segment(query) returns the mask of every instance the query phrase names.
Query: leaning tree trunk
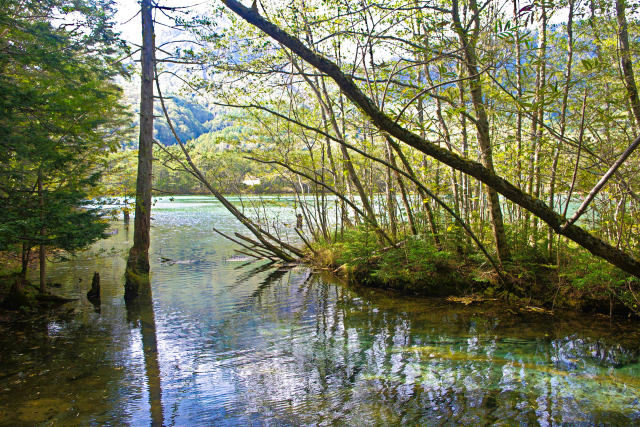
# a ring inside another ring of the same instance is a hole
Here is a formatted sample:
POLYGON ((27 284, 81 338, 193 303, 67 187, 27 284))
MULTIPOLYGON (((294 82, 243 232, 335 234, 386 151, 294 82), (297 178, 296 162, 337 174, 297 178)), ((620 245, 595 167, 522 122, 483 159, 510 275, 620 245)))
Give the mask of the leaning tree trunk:
POLYGON ((150 243, 150 221, 152 182, 153 115, 154 41, 151 0, 143 0, 141 7, 143 44, 141 58, 142 67, 141 86, 140 123, 136 193, 136 200, 134 226, 134 242, 129 254, 125 276, 125 300, 135 299, 140 294, 140 285, 148 280, 149 264, 148 252, 150 243))

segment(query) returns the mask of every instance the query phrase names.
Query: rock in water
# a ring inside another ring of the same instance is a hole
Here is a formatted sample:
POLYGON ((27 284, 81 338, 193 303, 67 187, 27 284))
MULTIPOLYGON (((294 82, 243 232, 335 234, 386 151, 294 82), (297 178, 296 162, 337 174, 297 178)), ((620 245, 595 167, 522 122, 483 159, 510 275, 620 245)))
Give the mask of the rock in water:
POLYGON ((95 304, 100 302, 100 276, 98 272, 94 272, 92 280, 91 289, 87 292, 87 297, 91 302, 95 304))

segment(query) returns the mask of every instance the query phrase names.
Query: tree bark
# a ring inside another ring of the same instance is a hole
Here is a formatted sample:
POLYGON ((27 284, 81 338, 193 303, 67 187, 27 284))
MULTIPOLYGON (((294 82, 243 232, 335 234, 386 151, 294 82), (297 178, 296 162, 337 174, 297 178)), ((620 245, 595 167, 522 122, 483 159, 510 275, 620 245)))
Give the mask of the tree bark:
MULTIPOLYGON (((560 155, 561 141, 565 137, 566 127, 567 103, 571 83, 572 71, 573 45, 573 26, 574 0, 569 0, 569 14, 567 24, 567 64, 565 74, 565 83, 562 100, 560 123, 560 140, 557 141, 554 151, 549 187, 549 205, 551 209, 555 209, 555 190, 557 171, 556 171, 560 155)), ((553 232, 549 227, 548 232, 548 237, 547 250, 549 259, 553 259, 553 252, 554 236, 553 232)))
MULTIPOLYGON (((410 229, 412 235, 417 235, 418 233, 411 205, 408 198, 406 187, 399 173, 394 170, 394 175, 399 188, 402 199, 403 205, 407 214, 407 218, 410 229)), ((397 169, 398 168, 394 153, 393 153, 391 144, 387 141, 386 147, 387 147, 389 157, 389 161, 392 166, 397 169)))
MULTIPOLYGON (((392 171, 390 168, 386 168, 386 180, 385 184, 386 190, 387 213, 388 211, 390 229, 392 237, 395 241, 397 237, 397 233, 396 196, 393 186, 392 171)), ((389 147, 388 142, 385 146, 385 153, 387 158, 387 162, 391 163, 391 157, 392 155, 390 145, 389 147)))
POLYGON ((141 8, 143 44, 141 58, 142 69, 141 84, 140 123, 136 193, 133 245, 130 251, 125 276, 125 300, 135 299, 140 294, 140 285, 147 282, 138 280, 141 275, 147 275, 150 269, 148 252, 150 243, 150 231, 152 184, 153 115, 154 43, 154 38, 151 0, 142 0, 141 8))
POLYGON ((626 0, 616 0, 616 14, 618 25, 619 52, 620 56, 620 63, 628 96, 633 114, 636 123, 640 128, 640 101, 634 75, 630 54, 628 28, 625 11, 626 7, 626 0))
MULTIPOLYGON (((518 99, 521 99, 523 94, 522 85, 521 43, 519 16, 519 0, 513 0, 515 27, 515 43, 516 65, 516 87, 518 99)), ((516 120, 516 129, 517 155, 515 180, 518 187, 522 188, 522 135, 523 113, 518 105, 516 120)), ((518 218, 521 219, 521 210, 519 210, 518 218)))
POLYGON ((44 224, 45 219, 44 208, 44 199, 42 177, 42 171, 39 169, 37 183, 39 200, 41 221, 42 221, 40 232, 39 259, 39 267, 40 293, 46 293, 46 251, 44 242, 46 235, 46 228, 44 224))
MULTIPOLYGON (((536 78, 535 103, 533 114, 531 137, 531 150, 533 154, 529 170, 530 174, 528 192, 538 198, 540 197, 541 187, 541 183, 540 156, 542 148, 544 127, 544 105, 546 78, 547 23, 548 23, 546 7, 543 1, 540 7, 541 13, 538 32, 540 39, 538 51, 536 78)), ((535 215, 532 222, 533 230, 533 237, 532 241, 534 248, 537 244, 538 236, 538 219, 535 215)))
POLYGON ((31 246, 26 241, 22 243, 21 260, 21 269, 20 276, 23 280, 26 279, 26 274, 27 274, 31 251, 31 246))

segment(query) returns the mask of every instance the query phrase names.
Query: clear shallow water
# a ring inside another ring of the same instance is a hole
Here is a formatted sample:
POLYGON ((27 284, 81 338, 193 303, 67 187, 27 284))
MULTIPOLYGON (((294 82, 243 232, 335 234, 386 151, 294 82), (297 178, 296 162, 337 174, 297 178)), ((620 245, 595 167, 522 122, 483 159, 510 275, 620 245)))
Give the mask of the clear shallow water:
MULTIPOLYGON (((51 265, 51 281, 63 284, 57 293, 81 299, 64 307, 71 312, 59 320, 21 324, 0 323, 0 425, 151 425, 393 425, 572 424, 632 425, 640 423, 639 325, 571 314, 553 317, 508 312, 504 307, 457 306, 441 300, 413 298, 376 290, 350 288, 301 267, 288 270, 266 266, 263 262, 248 264, 232 253, 234 246, 211 231, 212 226, 229 233, 241 228, 217 202, 203 197, 177 197, 172 203, 163 198, 154 206, 152 236, 152 303, 126 308, 123 299, 123 271, 132 233, 116 222, 112 236, 73 261, 51 265), (100 271, 102 282, 102 305, 98 313, 84 297, 94 271, 100 271)), ((284 221, 293 220, 293 209, 274 202, 270 209, 284 221)))

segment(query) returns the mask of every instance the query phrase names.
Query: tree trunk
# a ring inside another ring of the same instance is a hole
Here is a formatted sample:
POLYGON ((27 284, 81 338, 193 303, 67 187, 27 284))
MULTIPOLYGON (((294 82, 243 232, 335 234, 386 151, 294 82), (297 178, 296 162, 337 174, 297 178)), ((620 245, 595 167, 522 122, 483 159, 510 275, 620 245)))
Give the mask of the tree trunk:
POLYGON ((46 293, 46 251, 44 241, 46 234, 46 229, 44 223, 45 219, 44 208, 44 199, 42 177, 42 171, 39 169, 37 183, 41 218, 40 239, 41 239, 39 247, 39 269, 40 291, 42 294, 46 293))
POLYGON ((628 96, 633 114, 636 123, 640 128, 640 101, 634 75, 630 54, 628 28, 625 11, 626 7, 626 0, 616 0, 616 13, 618 25, 618 32, 620 59, 620 63, 628 96))
MULTIPOLYGON (((470 181, 468 176, 461 173, 461 180, 463 187, 464 211, 464 219, 468 224, 470 221, 470 215, 472 207, 471 203, 472 191, 470 181)), ((469 149, 468 145, 467 122, 466 117, 461 111, 460 116, 460 122, 462 142, 462 152, 464 157, 467 158, 469 149)), ((464 84, 459 84, 459 91, 460 105, 465 105, 465 99, 464 84)), ((460 70, 460 74, 461 78, 463 74, 463 65, 461 61, 459 64, 460 70)), ((421 135, 424 140, 425 136, 421 135)))
MULTIPOLYGON (((551 209, 555 209, 555 189, 557 170, 556 172, 560 154, 561 142, 564 138, 566 130, 566 126, 567 104, 571 81, 573 50, 573 26, 574 0, 569 0, 569 13, 567 25, 567 63, 565 75, 565 85, 563 93, 560 123, 560 139, 556 144, 551 171, 549 187, 549 205, 551 209)), ((547 250, 549 259, 553 259, 553 250, 554 236, 553 231, 550 227, 548 230, 548 245, 547 250)))
MULTIPOLYGON (((401 194, 403 205, 407 214, 408 223, 411 231, 412 236, 418 234, 413 213, 412 208, 407 195, 407 191, 401 176, 397 171, 393 171, 401 194)), ((392 150, 391 144, 387 140, 387 148, 389 157, 389 161, 396 169, 398 168, 395 156, 392 150)))
POLYGON ((21 260, 21 267, 20 276, 22 280, 26 279, 26 276, 30 259, 31 251, 31 247, 28 243, 24 242, 22 243, 21 260))
MULTIPOLYGON (((544 125, 544 101, 545 95, 544 90, 546 83, 546 57, 547 35, 547 19, 546 6, 542 2, 539 32, 540 42, 538 56, 535 101, 535 109, 533 113, 531 140, 532 151, 533 155, 530 167, 529 187, 528 192, 538 198, 540 197, 541 187, 541 172, 540 165, 541 161, 540 156, 542 148, 544 125)), ((534 215, 532 224, 533 230, 533 247, 537 245, 539 219, 534 215)))
MULTIPOLYGON (((469 78, 470 91, 475 112, 477 116, 476 120, 477 138, 481 153, 481 161, 484 167, 494 173, 488 118, 485 109, 479 72, 477 66, 477 59, 475 49, 475 42, 476 34, 472 35, 470 40, 462 26, 458 11, 458 1, 454 0, 452 4, 452 10, 453 22, 461 42, 469 78)), ((485 186, 488 199, 492 225, 498 256, 500 262, 508 261, 511 257, 505 233, 503 217, 498 194, 492 187, 485 186)), ((474 14, 479 14, 475 0, 471 0, 470 4, 474 14)), ((479 27, 476 20, 474 32, 478 31, 479 27)))
MULTIPOLYGON (((438 234, 438 229, 434 214, 427 196, 418 187, 418 191, 420 194, 420 200, 427 216, 427 218, 431 231, 435 246, 440 249, 441 247, 441 243, 438 234)), ((398 154, 406 170, 413 178, 417 178, 408 160, 398 145, 394 143, 392 139, 389 136, 388 142, 398 154)), ((418 118, 420 125, 420 135, 425 140, 424 111, 423 105, 421 97, 418 100, 418 118)), ((426 165, 424 168, 425 174, 427 169, 426 165)), ((426 163, 426 157, 423 161, 426 163)))
POLYGON ((135 209, 133 245, 130 251, 125 276, 125 299, 129 300, 137 297, 140 292, 140 285, 147 282, 139 280, 141 275, 147 275, 150 269, 148 252, 150 243, 150 223, 152 184, 153 117, 154 39, 151 0, 143 0, 141 5, 143 45, 141 59, 142 66, 141 87, 140 122, 137 181, 136 188, 136 204, 135 209))
MULTIPOLYGON (((518 99, 522 99, 523 92, 522 85, 521 42, 519 16, 519 0, 513 0, 514 9, 515 29, 516 74, 517 72, 516 85, 518 99)), ((517 145, 516 158, 517 156, 516 165, 515 182, 518 187, 522 188, 522 135, 523 115, 520 107, 518 106, 516 121, 516 139, 517 145)), ((522 219, 522 210, 519 206, 517 216, 519 220, 522 219)))
MULTIPOLYGON (((385 184, 386 188, 387 210, 389 217, 389 222, 391 234, 395 242, 397 236, 396 195, 393 189, 393 183, 392 172, 390 168, 386 168, 386 180, 385 184)), ((391 163, 391 149, 387 143, 385 147, 387 162, 391 163)))

